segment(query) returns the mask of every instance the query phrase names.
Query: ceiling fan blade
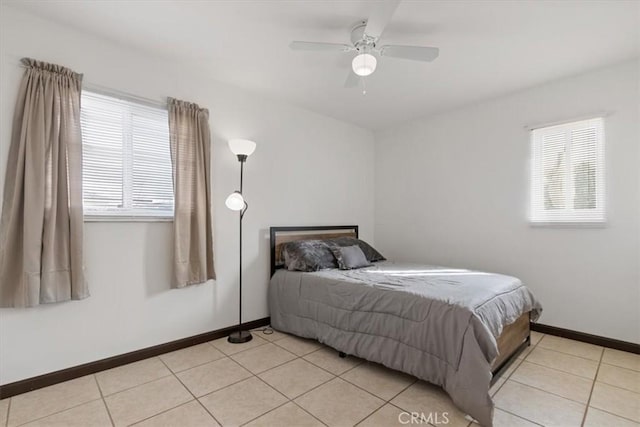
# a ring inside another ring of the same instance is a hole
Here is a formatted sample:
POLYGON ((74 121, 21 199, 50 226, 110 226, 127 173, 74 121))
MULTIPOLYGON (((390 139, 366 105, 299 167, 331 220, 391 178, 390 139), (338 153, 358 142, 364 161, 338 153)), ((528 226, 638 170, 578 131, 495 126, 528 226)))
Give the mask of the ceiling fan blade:
POLYGON ((296 41, 292 41, 289 46, 293 50, 316 51, 337 51, 348 52, 354 49, 353 46, 346 44, 330 43, 318 42, 296 41))
POLYGON ((375 39, 379 39, 385 28, 389 22, 401 0, 384 0, 384 1, 376 4, 367 22, 364 34, 375 39))
POLYGON ((436 59, 439 55, 439 49, 434 47, 407 46, 393 45, 379 47, 380 55, 385 56, 405 59, 430 62, 436 59))
POLYGON ((358 76, 351 70, 349 70, 349 73, 345 81, 344 86, 346 88, 352 88, 358 86, 359 80, 359 76, 358 76))

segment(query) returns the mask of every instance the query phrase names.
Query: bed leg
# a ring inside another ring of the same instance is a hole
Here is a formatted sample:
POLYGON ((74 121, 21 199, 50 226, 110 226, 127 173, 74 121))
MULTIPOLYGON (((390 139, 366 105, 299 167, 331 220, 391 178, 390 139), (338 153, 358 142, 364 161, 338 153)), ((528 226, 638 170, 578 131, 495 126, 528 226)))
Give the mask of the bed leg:
POLYGON ((347 356, 346 353, 340 351, 339 353, 339 357, 341 358, 345 358, 347 356))
POLYGON ((531 345, 531 335, 530 333, 527 337, 526 341, 527 343, 527 347, 530 347, 531 345))

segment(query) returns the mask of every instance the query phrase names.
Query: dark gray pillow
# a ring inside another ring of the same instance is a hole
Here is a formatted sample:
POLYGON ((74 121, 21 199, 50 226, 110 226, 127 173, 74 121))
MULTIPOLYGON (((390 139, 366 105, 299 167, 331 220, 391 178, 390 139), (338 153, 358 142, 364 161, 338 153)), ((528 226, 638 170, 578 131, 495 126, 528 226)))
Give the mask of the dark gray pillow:
POLYGON ((366 258, 369 262, 373 262, 386 260, 386 258, 375 249, 365 242, 361 240, 351 237, 336 237, 338 238, 329 239, 325 241, 330 244, 334 244, 341 247, 345 247, 349 246, 358 245, 364 254, 366 258))
POLYGON ((343 247, 337 246, 330 247, 337 261, 339 268, 343 270, 353 269, 370 266, 372 264, 367 259, 361 248, 357 245, 343 247))
POLYGON ((308 272, 331 268, 337 268, 337 262, 329 246, 324 241, 318 240, 304 240, 286 243, 282 248, 285 267, 289 270, 295 270, 308 272))

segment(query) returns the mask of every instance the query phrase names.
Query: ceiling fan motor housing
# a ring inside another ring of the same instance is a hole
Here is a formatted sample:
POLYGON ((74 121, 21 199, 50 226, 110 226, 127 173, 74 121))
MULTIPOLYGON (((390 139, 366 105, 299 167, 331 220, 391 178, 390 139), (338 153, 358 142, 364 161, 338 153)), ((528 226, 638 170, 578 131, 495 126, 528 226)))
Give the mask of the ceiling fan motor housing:
POLYGON ((364 20, 357 23, 353 28, 351 34, 351 40, 354 46, 359 53, 369 53, 375 48, 377 39, 366 35, 364 32, 368 21, 364 20))

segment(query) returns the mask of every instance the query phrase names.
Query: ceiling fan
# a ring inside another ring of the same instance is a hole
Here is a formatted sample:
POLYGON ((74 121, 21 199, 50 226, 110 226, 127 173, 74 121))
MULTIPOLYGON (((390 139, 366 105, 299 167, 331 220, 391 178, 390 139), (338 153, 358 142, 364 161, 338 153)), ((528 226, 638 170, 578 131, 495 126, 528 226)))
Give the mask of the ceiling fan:
POLYGON ((292 41, 289 46, 293 50, 316 51, 339 51, 344 53, 357 52, 352 61, 352 67, 346 80, 344 86, 348 88, 358 85, 358 77, 364 77, 373 73, 376 69, 378 59, 375 55, 419 61, 431 62, 439 56, 439 49, 435 47, 430 47, 395 45, 385 45, 379 46, 378 42, 385 28, 391 19, 401 0, 386 0, 376 5, 368 20, 361 21, 351 31, 351 44, 299 41, 292 41))

